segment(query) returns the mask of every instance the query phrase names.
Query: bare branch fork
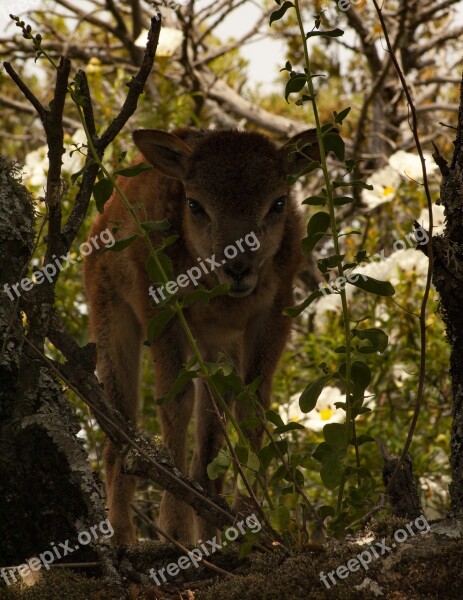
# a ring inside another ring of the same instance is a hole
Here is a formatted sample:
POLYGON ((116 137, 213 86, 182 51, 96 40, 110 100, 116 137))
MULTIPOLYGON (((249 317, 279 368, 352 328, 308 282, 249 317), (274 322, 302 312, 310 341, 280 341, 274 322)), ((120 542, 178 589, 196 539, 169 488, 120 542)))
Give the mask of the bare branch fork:
MULTIPOLYGON (((221 528, 234 523, 237 518, 225 502, 216 498, 212 499, 198 483, 185 476, 171 464, 169 456, 161 445, 153 445, 147 437, 139 432, 109 405, 94 374, 95 354, 93 344, 82 349, 66 330, 59 316, 53 308, 53 298, 57 277, 51 283, 46 281, 36 288, 27 299, 21 299, 19 308, 36 317, 44 303, 50 307, 46 310, 47 324, 42 330, 68 361, 65 365, 47 359, 42 348, 45 338, 31 340, 27 335, 24 340, 52 369, 94 412, 101 428, 115 443, 128 445, 125 460, 127 473, 151 479, 193 507, 201 517, 221 528)), ((99 167, 88 155, 80 184, 69 219, 65 225, 61 227, 61 171, 63 148, 63 113, 71 65, 69 60, 62 57, 58 66, 54 97, 50 109, 46 109, 34 95, 9 63, 4 63, 5 69, 40 117, 44 128, 49 148, 49 168, 46 201, 49 212, 47 249, 45 262, 55 254, 64 254, 69 250, 86 215, 99 167)), ((147 45, 141 65, 137 73, 128 84, 129 91, 120 112, 99 138, 96 131, 92 100, 85 73, 78 70, 77 77, 80 92, 84 98, 82 109, 86 126, 100 158, 136 110, 139 98, 153 66, 161 25, 160 19, 152 19, 147 45)))

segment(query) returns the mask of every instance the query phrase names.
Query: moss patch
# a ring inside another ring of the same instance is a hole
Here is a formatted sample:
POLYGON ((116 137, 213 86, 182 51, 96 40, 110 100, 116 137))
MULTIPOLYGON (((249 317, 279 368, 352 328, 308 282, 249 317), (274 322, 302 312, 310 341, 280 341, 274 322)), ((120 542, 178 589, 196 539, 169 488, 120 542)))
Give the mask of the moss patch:
MULTIPOLYGON (((157 571, 178 560, 182 553, 169 544, 160 542, 142 542, 120 553, 120 569, 125 577, 132 597, 141 600, 175 599, 204 600, 371 600, 377 597, 389 600, 453 600, 460 597, 463 586, 463 546, 460 536, 452 534, 462 525, 449 522, 446 534, 432 531, 421 535, 417 533, 392 549, 394 532, 405 527, 406 521, 394 518, 381 522, 374 522, 354 540, 331 541, 322 552, 306 549, 286 555, 278 552, 271 554, 256 552, 244 559, 239 559, 236 547, 231 547, 224 553, 217 552, 207 559, 235 576, 228 578, 218 574, 203 565, 182 570, 174 577, 167 576, 167 582, 159 588, 149 576, 150 569, 157 571), (368 565, 368 571, 361 568, 344 579, 336 578, 336 583, 327 588, 319 577, 322 570, 326 575, 367 549, 371 544, 376 546, 379 556, 368 565), (392 548, 382 556, 379 542, 392 548), (356 541, 364 541, 360 546, 356 541)), ((104 580, 57 569, 44 574, 39 584, 27 589, 14 586, 0 591, 0 600, 111 600, 115 598, 109 586, 104 580)))

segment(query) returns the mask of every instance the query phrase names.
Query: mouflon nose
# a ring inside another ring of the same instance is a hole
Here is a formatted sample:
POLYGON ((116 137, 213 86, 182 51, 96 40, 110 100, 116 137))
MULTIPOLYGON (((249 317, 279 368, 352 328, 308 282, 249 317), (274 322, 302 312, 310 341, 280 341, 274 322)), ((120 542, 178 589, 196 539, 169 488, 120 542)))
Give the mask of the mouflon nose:
POLYGON ((251 266, 240 261, 225 266, 224 271, 227 275, 237 282, 239 282, 247 276, 251 271, 251 266))

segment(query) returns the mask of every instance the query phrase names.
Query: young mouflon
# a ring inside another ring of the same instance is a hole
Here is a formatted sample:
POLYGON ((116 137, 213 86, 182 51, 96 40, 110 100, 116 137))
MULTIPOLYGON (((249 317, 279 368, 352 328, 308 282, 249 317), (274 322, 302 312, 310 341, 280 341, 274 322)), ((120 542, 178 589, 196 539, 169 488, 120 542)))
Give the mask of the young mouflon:
MULTIPOLYGON (((196 303, 185 309, 185 314, 204 359, 213 363, 221 352, 233 361, 244 382, 249 383, 262 376, 257 398, 265 410, 270 404, 272 378, 290 330, 290 320, 282 314, 283 309, 293 303, 292 284, 300 263, 301 217, 286 184, 286 176, 300 172, 311 160, 319 160, 316 132, 309 130, 298 134, 280 148, 263 134, 241 131, 203 131, 180 129, 170 133, 154 130, 138 130, 132 135, 141 155, 133 163, 147 162, 156 167, 133 177, 119 177, 119 183, 142 222, 167 219, 171 226, 168 232, 151 231, 152 243, 157 245, 163 237, 177 233, 180 238, 165 251, 173 262, 177 294, 181 297, 195 289, 195 279, 179 276, 200 265, 205 265, 200 283, 210 290, 221 282, 230 284, 229 294, 211 299, 208 304, 196 303)), ((91 253, 85 260, 85 284, 89 303, 91 336, 97 346, 97 372, 109 402, 127 418, 136 424, 139 402, 140 355, 143 341, 147 338, 147 324, 156 312, 160 289, 156 297, 145 267, 148 253, 144 242, 138 240, 120 252, 91 253)), ((208 480, 207 466, 216 456, 223 442, 222 432, 203 384, 189 384, 173 399, 158 408, 164 444, 170 449, 177 467, 186 474, 188 425, 194 409, 196 417, 196 443, 189 474, 213 494, 221 494, 222 480, 208 480)), ((136 478, 121 473, 120 449, 107 439, 104 454, 109 519, 114 529, 115 543, 126 544, 136 541, 129 506, 136 488, 136 478)), ((154 364, 157 396, 168 393, 182 366, 191 358, 191 350, 179 322, 174 318, 150 348, 154 364)), ((195 516, 187 505, 166 492, 160 505, 159 526, 178 540, 190 542, 213 537, 215 529, 195 516)), ((116 239, 125 239, 137 230, 119 195, 115 191, 91 229, 90 237, 118 224, 116 239)), ((236 402, 234 408, 238 420, 245 418, 247 409, 236 402)), ((252 430, 250 435, 254 444, 259 445, 262 431, 252 430)))

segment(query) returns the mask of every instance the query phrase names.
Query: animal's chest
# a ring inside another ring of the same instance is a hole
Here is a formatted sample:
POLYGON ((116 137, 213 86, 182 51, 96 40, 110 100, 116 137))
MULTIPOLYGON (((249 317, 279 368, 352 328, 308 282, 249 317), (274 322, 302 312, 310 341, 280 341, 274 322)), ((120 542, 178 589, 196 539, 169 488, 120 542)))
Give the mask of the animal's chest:
POLYGON ((248 320, 247 315, 233 309, 227 311, 219 310, 215 307, 203 306, 194 308, 190 313, 189 322, 195 337, 208 360, 216 360, 218 352, 222 352, 227 355, 236 355, 244 342, 244 338, 248 320))

